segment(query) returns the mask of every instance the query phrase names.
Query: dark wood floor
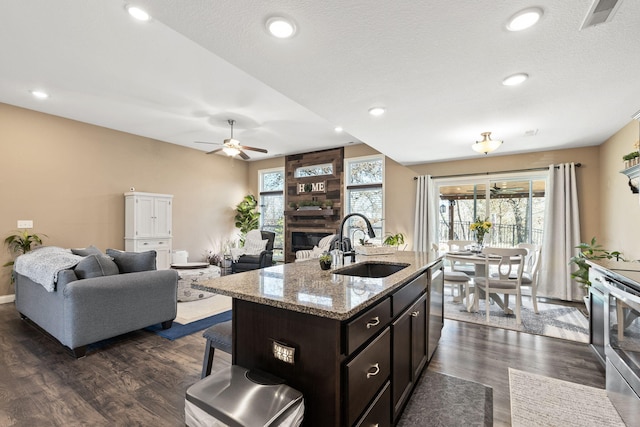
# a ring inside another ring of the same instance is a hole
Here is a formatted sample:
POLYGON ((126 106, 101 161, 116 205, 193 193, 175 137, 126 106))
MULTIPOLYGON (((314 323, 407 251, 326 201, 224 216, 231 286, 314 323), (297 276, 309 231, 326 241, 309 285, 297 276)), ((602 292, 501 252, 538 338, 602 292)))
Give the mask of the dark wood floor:
MULTIPOLYGON (((199 333, 174 341, 169 341, 152 333, 140 331, 125 335, 98 349, 91 350, 85 358, 75 360, 56 342, 27 322, 20 320, 13 304, 1 304, 0 312, 0 426, 184 426, 184 395, 187 388, 199 379, 205 341, 199 333)), ((439 347, 429 367, 435 371, 482 383, 492 387, 494 400, 494 425, 510 425, 508 374, 509 367, 602 388, 604 384, 604 372, 586 345, 561 340, 446 320, 439 347)), ((230 363, 229 355, 217 351, 214 363, 214 370, 230 363)))

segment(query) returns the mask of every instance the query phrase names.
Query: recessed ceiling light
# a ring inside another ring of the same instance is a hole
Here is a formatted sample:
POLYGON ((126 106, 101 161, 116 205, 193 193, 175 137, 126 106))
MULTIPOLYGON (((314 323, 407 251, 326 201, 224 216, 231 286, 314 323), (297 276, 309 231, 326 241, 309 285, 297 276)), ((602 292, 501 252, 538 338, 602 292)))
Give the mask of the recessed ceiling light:
POLYGON ((42 99, 46 99, 49 97, 48 93, 45 92, 40 90, 31 90, 30 92, 35 98, 42 99))
POLYGON ((150 20, 150 16, 147 12, 140 8, 136 6, 129 5, 125 8, 131 16, 138 20, 143 21, 148 21, 150 20))
POLYGON ((340 126, 338 126, 334 128, 335 132, 339 133, 343 132, 343 128, 340 126))
POLYGON ((521 11, 512 16, 509 20, 506 27, 509 31, 521 31, 531 27, 537 23, 540 19, 543 14, 542 9, 538 8, 529 8, 521 11))
POLYGON ((294 23, 290 20, 282 17, 272 17, 267 20, 266 26, 269 33, 275 37, 280 38, 289 38, 293 36, 296 31, 296 27, 294 23))
POLYGON ((376 117, 380 116, 384 114, 386 110, 384 107, 373 107, 368 110, 369 114, 376 117))
POLYGON ((528 79, 528 74, 524 73, 519 73, 512 75, 505 78, 502 82, 503 85, 508 86, 513 86, 518 85, 522 83, 528 79))

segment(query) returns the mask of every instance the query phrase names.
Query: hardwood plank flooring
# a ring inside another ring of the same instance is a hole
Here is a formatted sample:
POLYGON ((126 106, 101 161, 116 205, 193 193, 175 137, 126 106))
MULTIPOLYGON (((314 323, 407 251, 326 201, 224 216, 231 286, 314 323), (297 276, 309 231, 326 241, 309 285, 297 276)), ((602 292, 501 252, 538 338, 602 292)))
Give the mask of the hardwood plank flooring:
MULTIPOLYGON (((27 321, 21 320, 13 304, 1 304, 0 312, 0 426, 184 426, 184 397, 186 389, 199 379, 205 341, 199 332, 172 342, 147 331, 137 331, 113 339, 100 348, 90 348, 87 357, 76 360, 56 341, 27 321)), ((493 388, 495 426, 510 425, 508 367, 597 387, 604 388, 604 372, 587 345, 555 339, 446 320, 442 339, 428 369, 485 384, 493 388)), ((214 370, 230 365, 230 355, 218 351, 214 360, 214 370)))

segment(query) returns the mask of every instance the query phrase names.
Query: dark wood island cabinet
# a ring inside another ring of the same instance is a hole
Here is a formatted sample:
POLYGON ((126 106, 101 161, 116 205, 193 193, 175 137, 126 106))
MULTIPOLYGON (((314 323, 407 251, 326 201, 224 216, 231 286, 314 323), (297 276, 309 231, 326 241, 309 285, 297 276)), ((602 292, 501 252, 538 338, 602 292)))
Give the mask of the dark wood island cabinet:
POLYGON ((315 260, 276 266, 261 270, 211 280, 201 288, 233 297, 233 363, 249 369, 260 369, 284 379, 287 384, 303 393, 305 408, 303 426, 362 426, 367 425, 390 426, 397 422, 420 375, 426 366, 437 344, 442 326, 442 261, 435 254, 408 252, 399 252, 393 255, 358 257, 358 263, 388 263, 403 264, 407 267, 384 278, 359 277, 336 274, 336 270, 322 271, 315 260))

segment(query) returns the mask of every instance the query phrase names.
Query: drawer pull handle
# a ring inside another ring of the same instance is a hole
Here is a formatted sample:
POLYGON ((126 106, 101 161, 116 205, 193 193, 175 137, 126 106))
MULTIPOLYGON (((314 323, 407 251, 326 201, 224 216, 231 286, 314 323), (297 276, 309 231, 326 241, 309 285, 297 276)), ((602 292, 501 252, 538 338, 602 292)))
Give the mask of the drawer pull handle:
POLYGON ((378 316, 377 316, 373 318, 366 324, 367 329, 372 328, 370 327, 376 326, 380 324, 380 321, 378 316))
POLYGON ((417 317, 420 313, 420 311, 415 311, 411 313, 412 318, 413 317, 417 317))
POLYGON ((371 373, 371 371, 367 372, 367 378, 370 378, 377 375, 380 371, 379 365, 377 362, 376 364, 372 366, 373 370, 371 373))

